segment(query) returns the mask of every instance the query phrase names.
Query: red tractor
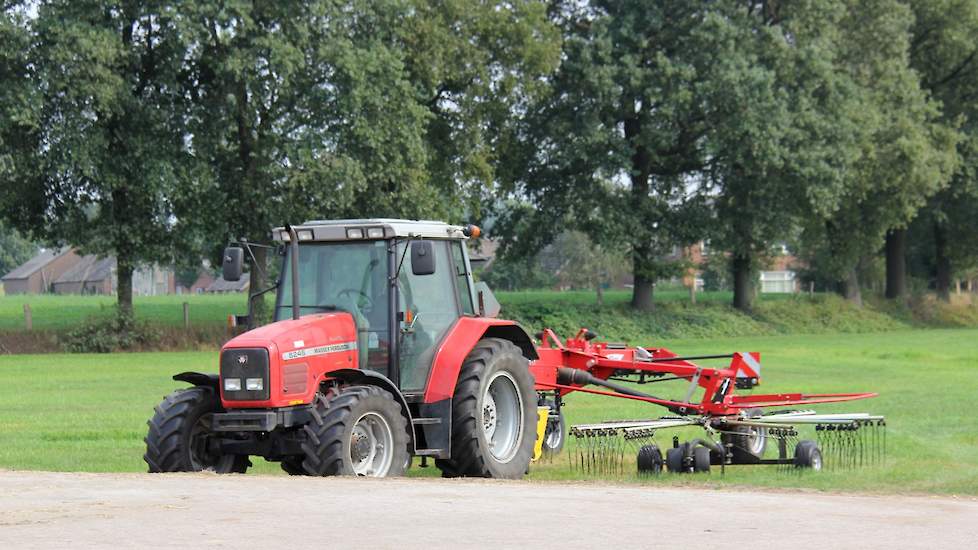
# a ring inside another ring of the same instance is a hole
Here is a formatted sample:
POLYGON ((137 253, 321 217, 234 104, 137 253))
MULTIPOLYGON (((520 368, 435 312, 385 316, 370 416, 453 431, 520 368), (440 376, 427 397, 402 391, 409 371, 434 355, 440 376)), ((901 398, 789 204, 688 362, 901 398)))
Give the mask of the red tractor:
MULTIPOLYGON (((875 393, 809 394, 801 393, 747 394, 760 383, 760 356, 754 352, 682 357, 666 349, 597 341, 587 328, 563 342, 549 329, 538 334, 539 346, 517 323, 496 318, 500 307, 484 283, 473 284, 465 240, 478 235, 478 227, 429 222, 378 219, 319 221, 273 230, 283 259, 280 280, 268 290, 278 290, 273 323, 243 333, 221 348, 219 374, 182 373, 173 377, 194 386, 167 395, 150 421, 145 458, 151 472, 198 471, 245 472, 251 455, 279 462, 289 474, 387 476, 403 474, 413 456, 432 457, 445 476, 519 478, 527 471, 537 439, 545 450, 559 451, 567 434, 561 412, 563 396, 578 391, 649 403, 668 409, 674 416, 659 419, 574 426, 572 434, 588 443, 609 435, 635 441, 661 429, 699 425, 707 436, 680 445, 676 438, 664 458, 656 445, 645 445, 636 460, 656 472, 664 461, 674 473, 708 470, 710 464, 785 464, 821 468, 821 452, 815 441, 800 441, 790 457, 787 445, 796 425, 813 425, 817 435, 832 435, 864 456, 855 436, 885 425, 883 417, 861 413, 821 415, 794 409, 762 414, 764 408, 805 406, 874 397, 875 393), (684 397, 667 399, 636 390, 639 385, 671 381, 685 386, 684 397), (764 459, 766 434, 780 434, 778 459, 764 459), (693 361, 730 360, 726 367, 705 367, 693 361), (546 405, 547 419, 537 418, 540 405, 546 405)), ((247 247, 229 247, 224 254, 224 279, 239 280, 247 247)))
MULTIPOLYGON (((438 222, 379 219, 318 221, 273 230, 282 259, 281 277, 271 289, 277 291, 273 322, 235 337, 220 350, 220 374, 184 372, 173 378, 193 385, 167 395, 150 421, 145 458, 151 472, 200 471, 245 472, 253 455, 277 462, 289 474, 388 476, 403 474, 413 456, 432 457, 445 476, 519 478, 527 471, 536 439, 538 398, 528 363, 538 357, 531 337, 517 323, 494 318, 500 309, 485 284, 473 284, 465 240, 478 235, 477 226, 460 227, 438 222)), ((232 246, 224 252, 224 279, 239 280, 247 247, 232 246)))

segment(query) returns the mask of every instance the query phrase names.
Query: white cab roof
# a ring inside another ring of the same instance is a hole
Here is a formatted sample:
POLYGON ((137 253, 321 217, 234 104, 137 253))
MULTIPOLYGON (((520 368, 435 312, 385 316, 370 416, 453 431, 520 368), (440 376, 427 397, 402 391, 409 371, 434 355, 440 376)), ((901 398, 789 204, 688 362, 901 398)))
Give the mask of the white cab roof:
MULTIPOLYGON (((313 241, 355 240, 348 237, 347 229, 356 228, 361 228, 365 237, 369 228, 382 228, 384 232, 384 238, 401 237, 418 237, 434 239, 465 239, 462 226, 451 225, 440 221, 377 218, 375 219, 318 220, 308 221, 300 225, 293 226, 296 231, 311 230, 313 234, 313 241)), ((283 241, 284 226, 273 229, 273 238, 277 241, 283 241)), ((304 240, 300 234, 300 240, 304 240)))

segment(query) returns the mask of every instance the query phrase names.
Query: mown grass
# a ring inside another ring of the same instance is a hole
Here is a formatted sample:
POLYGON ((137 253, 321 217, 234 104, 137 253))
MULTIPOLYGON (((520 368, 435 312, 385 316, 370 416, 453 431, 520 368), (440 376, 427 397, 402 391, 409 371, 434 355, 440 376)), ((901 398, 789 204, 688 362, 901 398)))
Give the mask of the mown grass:
MULTIPOLYGON (((978 330, 904 330, 875 334, 835 334, 687 340, 648 340, 641 343, 665 346, 684 353, 708 353, 738 350, 761 351, 764 382, 758 391, 802 390, 807 392, 878 391, 881 397, 861 402, 818 406, 821 411, 865 411, 888 416, 888 458, 885 464, 852 471, 788 474, 766 467, 729 467, 725 475, 663 476, 649 480, 630 474, 605 478, 635 483, 782 487, 803 487, 826 490, 932 493, 978 495, 978 427, 973 410, 978 378, 978 330)), ((0 356, 0 468, 105 472, 144 471, 142 457, 146 421, 162 395, 182 385, 169 376, 183 370, 215 370, 216 352, 131 354, 0 356)), ((566 412, 569 423, 658 416, 665 411, 656 407, 623 400, 577 394, 568 397, 566 412)), ((567 455, 533 465, 530 480, 561 480, 590 478, 568 467, 567 455)), ((259 463, 254 470, 261 473, 280 473, 276 464, 259 463)), ((654 388, 653 394, 677 395, 684 387, 654 388)), ((410 475, 437 475, 436 468, 414 468, 410 475)), ((668 444, 668 434, 659 443, 668 444)))
MULTIPOLYGON (((19 330, 24 328, 24 304, 29 304, 32 311, 33 328, 39 330, 64 330, 74 328, 90 319, 108 317, 115 313, 116 297, 112 296, 48 295, 14 295, 0 296, 0 330, 19 330)), ((224 326, 230 313, 244 313, 246 309, 246 298, 240 294, 196 294, 192 295, 134 296, 134 310, 137 318, 166 326, 183 326, 183 302, 189 303, 191 324, 199 326, 224 326)))

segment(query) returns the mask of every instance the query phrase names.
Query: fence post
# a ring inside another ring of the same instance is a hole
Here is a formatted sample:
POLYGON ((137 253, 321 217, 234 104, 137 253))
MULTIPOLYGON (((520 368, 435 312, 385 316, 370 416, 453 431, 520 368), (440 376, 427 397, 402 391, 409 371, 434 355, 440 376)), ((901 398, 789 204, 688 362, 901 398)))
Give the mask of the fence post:
POLYGON ((25 303, 23 306, 26 330, 31 331, 33 326, 32 319, 32 311, 29 303, 25 303))
POLYGON ((813 296, 814 292, 814 281, 810 281, 809 286, 809 295, 812 296, 813 296))
POLYGON ((190 330, 190 323, 189 302, 183 302, 183 313, 184 325, 185 329, 190 330))

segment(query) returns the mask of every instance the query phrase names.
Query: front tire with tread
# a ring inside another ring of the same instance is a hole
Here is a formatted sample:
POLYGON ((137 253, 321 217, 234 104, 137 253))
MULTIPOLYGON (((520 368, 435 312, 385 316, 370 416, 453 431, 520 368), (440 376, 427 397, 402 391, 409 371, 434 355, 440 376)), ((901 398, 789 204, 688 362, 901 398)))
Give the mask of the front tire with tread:
POLYGON ((244 473, 251 464, 246 455, 219 455, 211 451, 207 442, 211 434, 210 417, 215 413, 223 411, 219 397, 211 388, 196 386, 171 392, 156 408, 154 416, 148 421, 149 429, 145 439, 146 451, 144 458, 150 473, 208 471, 219 473, 244 473))
POLYGON ((301 445, 305 455, 301 465, 304 474, 314 476, 357 475, 351 453, 354 437, 354 431, 359 421, 369 415, 382 419, 391 437, 389 463, 368 475, 377 477, 403 476, 408 459, 408 442, 407 421, 392 393, 378 387, 366 385, 354 385, 329 390, 327 394, 319 393, 315 399, 311 421, 303 427, 307 440, 301 445))

